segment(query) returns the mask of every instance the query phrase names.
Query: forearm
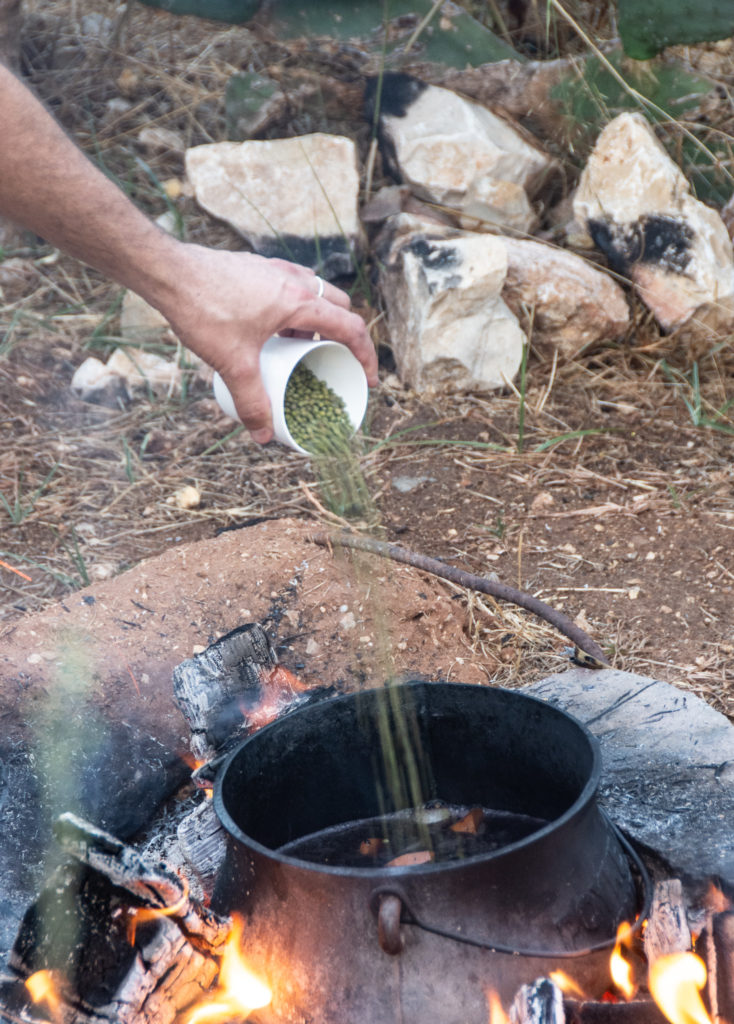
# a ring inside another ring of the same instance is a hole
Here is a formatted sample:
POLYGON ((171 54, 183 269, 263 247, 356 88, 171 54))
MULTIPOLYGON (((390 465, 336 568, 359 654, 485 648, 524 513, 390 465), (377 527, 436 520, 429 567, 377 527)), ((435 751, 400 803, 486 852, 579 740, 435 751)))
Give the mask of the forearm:
POLYGON ((240 415, 258 441, 271 437, 270 409, 259 372, 259 351, 272 333, 315 332, 346 344, 364 365, 370 384, 377 383, 377 357, 362 319, 350 311, 349 296, 329 283, 319 290, 311 269, 249 253, 232 253, 179 242, 155 226, 85 156, 19 81, 0 65, 0 212, 144 297, 165 315, 181 340, 222 374, 234 397, 240 415))
POLYGON ((27 89, 5 68, 0 65, 0 130, 4 139, 0 149, 0 214, 33 231, 49 242, 103 272, 121 284, 148 297, 166 293, 168 274, 177 243, 154 224, 100 171, 91 163, 27 89))

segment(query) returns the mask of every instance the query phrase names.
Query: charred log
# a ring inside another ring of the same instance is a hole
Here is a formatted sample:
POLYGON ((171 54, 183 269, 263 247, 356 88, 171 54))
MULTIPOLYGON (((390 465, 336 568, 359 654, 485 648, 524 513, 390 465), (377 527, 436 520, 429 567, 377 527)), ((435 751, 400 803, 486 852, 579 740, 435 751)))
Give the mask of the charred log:
POLYGON ((549 978, 541 978, 531 985, 524 985, 519 989, 511 1007, 509 1016, 511 1024, 565 1024, 566 1019, 562 992, 549 978))
POLYGON ((204 651, 183 662, 174 669, 173 680, 174 698, 191 730, 191 749, 197 760, 208 761, 231 739, 240 735, 246 726, 247 710, 256 706, 260 693, 263 672, 273 668, 278 660, 263 627, 256 623, 241 626, 222 637, 204 651))
POLYGON ((227 842, 226 833, 217 816, 211 800, 200 805, 179 824, 177 831, 177 837, 180 850, 191 872, 197 879, 205 896, 209 899, 213 893, 217 876, 225 857, 227 842))
POLYGON ((677 878, 658 882, 655 886, 650 914, 644 936, 644 950, 649 964, 654 963, 660 956, 689 951, 692 947, 691 933, 688 923, 682 883, 677 878))
POLYGON ((581 1001, 567 999, 564 1003, 567 1024, 667 1024, 665 1016, 652 1000, 634 1000, 627 1002, 581 1001))
POLYGON ((701 950, 707 965, 708 979, 707 985, 712 1017, 716 1024, 734 1024, 734 910, 711 914, 706 927, 697 945, 701 950))
POLYGON ((178 1012, 199 998, 213 982, 219 970, 218 955, 230 925, 191 899, 186 883, 162 862, 152 863, 114 837, 68 814, 56 825, 60 844, 75 859, 62 866, 26 913, 9 960, 10 975, 0 987, 0 1016, 9 1021, 49 1017, 67 1024, 101 1024, 105 1021, 134 1024, 171 1024, 178 1012), (25 982, 42 970, 54 980, 56 1007, 34 1006, 25 982))
POLYGON ((192 775, 194 782, 203 787, 212 786, 220 760, 246 735, 286 712, 309 701, 333 695, 333 687, 308 687, 287 669, 277 664, 275 653, 262 626, 253 622, 233 630, 205 650, 177 666, 173 674, 174 697, 191 730, 191 750, 197 760, 203 762, 192 775))

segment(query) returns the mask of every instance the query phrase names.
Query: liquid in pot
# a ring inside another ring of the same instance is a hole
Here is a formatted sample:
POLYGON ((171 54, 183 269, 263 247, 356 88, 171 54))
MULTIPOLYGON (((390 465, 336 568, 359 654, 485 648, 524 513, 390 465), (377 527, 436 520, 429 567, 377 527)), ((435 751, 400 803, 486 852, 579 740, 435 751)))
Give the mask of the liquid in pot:
POLYGON ((295 839, 279 848, 278 853, 314 863, 333 866, 375 868, 433 862, 444 863, 493 852, 525 838, 548 824, 546 820, 526 815, 480 807, 450 805, 437 800, 421 807, 404 809, 391 814, 345 822, 295 839))

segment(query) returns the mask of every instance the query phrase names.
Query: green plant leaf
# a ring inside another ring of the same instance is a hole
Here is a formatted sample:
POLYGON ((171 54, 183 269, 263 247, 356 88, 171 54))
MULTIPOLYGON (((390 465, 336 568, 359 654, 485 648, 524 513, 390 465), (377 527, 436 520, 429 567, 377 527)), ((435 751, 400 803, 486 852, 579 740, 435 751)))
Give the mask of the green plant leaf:
POLYGON ((565 142, 583 161, 602 128, 621 112, 642 110, 636 92, 651 103, 642 112, 654 123, 671 126, 661 139, 665 145, 668 140, 671 154, 688 178, 698 198, 721 206, 731 194, 731 181, 727 170, 730 160, 727 138, 709 132, 705 124, 696 129, 696 138, 674 129, 678 121, 690 122, 689 133, 694 131, 693 121, 703 98, 712 92, 712 82, 705 77, 689 72, 679 65, 661 60, 642 65, 625 59, 620 50, 606 55, 606 60, 629 85, 628 91, 599 57, 591 56, 581 62, 550 90, 550 97, 563 112, 565 125, 565 142))
POLYGON ((734 4, 729 0, 708 0, 704 4, 698 0, 618 0, 618 23, 621 40, 626 54, 638 60, 649 59, 671 44, 687 44, 724 39, 734 34, 734 4))
POLYGON ((228 139, 241 141, 250 137, 249 126, 257 117, 262 107, 280 88, 277 82, 263 74, 252 72, 238 72, 230 77, 227 83, 225 95, 226 133, 228 139))
MULTIPOLYGON (((386 0, 382 4, 370 0, 358 0, 348 5, 338 5, 329 0, 274 0, 272 7, 272 26, 279 38, 291 38, 301 36, 328 36, 342 40, 361 40, 377 53, 383 50, 382 30, 385 22, 412 14, 422 18, 430 13, 435 6, 432 0, 386 0)), ((448 18, 438 10, 420 35, 418 42, 422 59, 459 68, 507 59, 524 60, 518 52, 465 11, 457 8, 448 18)), ((386 52, 388 56, 405 44, 411 32, 387 44, 386 52)))
POLYGON ((174 14, 185 15, 190 15, 237 24, 250 20, 261 6, 261 0, 142 0, 146 5, 167 11, 174 14))

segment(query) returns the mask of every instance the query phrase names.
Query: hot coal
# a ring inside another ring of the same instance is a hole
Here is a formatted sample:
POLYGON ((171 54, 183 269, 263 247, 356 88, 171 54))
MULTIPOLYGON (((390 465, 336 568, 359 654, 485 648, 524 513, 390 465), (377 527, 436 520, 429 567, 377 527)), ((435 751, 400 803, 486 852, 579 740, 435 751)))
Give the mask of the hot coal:
POLYGON ((424 807, 404 809, 391 814, 345 822, 298 838, 280 847, 278 853, 315 863, 346 867, 371 868, 388 866, 396 858, 411 854, 431 854, 424 859, 442 863, 494 852, 521 840, 548 824, 546 820, 527 815, 484 808, 474 808, 433 801, 424 807), (465 825, 467 818, 474 813, 476 825, 465 825))

